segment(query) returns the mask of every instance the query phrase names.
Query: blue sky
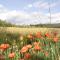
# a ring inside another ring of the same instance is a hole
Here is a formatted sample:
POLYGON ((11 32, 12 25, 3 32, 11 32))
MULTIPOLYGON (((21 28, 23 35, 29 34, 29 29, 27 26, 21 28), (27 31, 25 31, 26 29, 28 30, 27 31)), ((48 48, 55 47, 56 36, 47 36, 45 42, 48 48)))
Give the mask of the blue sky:
POLYGON ((49 15, 49 6, 50 6, 51 12, 52 16, 51 14, 52 22, 53 23, 60 22, 60 17, 59 19, 60 15, 60 0, 0 0, 0 19, 5 20, 12 23, 19 24, 30 24, 43 23, 47 23, 45 22, 49 23, 49 17, 48 19, 49 15), (51 5, 49 5, 49 4, 50 4, 51 5), (54 18, 55 18, 55 19, 54 20, 54 18), (39 21, 40 21, 40 22, 39 23, 39 21))
MULTIPOLYGON (((11 10, 24 10, 24 6, 25 7, 30 4, 34 4, 32 3, 40 1, 51 3, 49 4, 53 3, 52 4, 57 2, 58 4, 59 2, 59 4, 57 7, 55 6, 54 8, 56 9, 57 8, 58 11, 60 11, 60 7, 59 9, 60 1, 58 0, 0 0, 0 4, 4 5, 5 7, 11 10)), ((32 11, 37 10, 41 10, 39 9, 34 8, 32 9, 33 8, 27 10, 34 10, 32 11)), ((43 10, 44 10, 44 9, 43 8, 43 10)))

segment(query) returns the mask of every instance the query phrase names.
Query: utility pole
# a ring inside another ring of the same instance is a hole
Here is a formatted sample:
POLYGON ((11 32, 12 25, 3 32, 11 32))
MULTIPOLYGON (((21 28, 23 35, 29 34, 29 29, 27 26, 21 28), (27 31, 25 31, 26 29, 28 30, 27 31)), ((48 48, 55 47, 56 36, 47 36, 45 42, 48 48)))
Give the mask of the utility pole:
POLYGON ((48 2, 49 10, 49 15, 50 25, 51 23, 51 7, 50 2, 48 2))

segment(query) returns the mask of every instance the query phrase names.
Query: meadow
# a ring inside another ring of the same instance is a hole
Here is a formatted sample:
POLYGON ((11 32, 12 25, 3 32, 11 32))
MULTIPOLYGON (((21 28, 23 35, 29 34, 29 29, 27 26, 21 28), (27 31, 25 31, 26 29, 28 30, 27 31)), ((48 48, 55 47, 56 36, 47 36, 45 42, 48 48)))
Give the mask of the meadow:
POLYGON ((24 28, 12 27, 0 27, 0 30, 4 30, 8 32, 14 33, 15 32, 22 33, 29 32, 33 32, 31 33, 40 31, 42 32, 53 31, 58 31, 60 34, 60 28, 43 28, 37 27, 39 28, 34 27, 30 28, 24 28))
POLYGON ((32 28, 25 28, 11 27, 0 27, 0 60, 60 60, 60 28, 34 28, 36 27, 32 28))

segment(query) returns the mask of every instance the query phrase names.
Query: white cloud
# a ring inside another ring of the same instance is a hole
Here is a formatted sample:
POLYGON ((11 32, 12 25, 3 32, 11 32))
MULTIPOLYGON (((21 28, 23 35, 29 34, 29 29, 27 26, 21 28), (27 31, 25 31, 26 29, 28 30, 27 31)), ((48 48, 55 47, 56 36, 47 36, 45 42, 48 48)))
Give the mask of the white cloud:
MULTIPOLYGON (((51 14, 51 23, 60 23, 60 12, 56 12, 58 13, 51 14)), ((50 14, 47 14, 45 15, 49 17, 50 14)))
MULTIPOLYGON (((50 21, 49 17, 48 19, 49 15, 48 14, 46 15, 42 14, 38 12, 34 13, 29 13, 29 14, 25 12, 21 11, 9 11, 9 12, 1 14, 0 15, 0 19, 6 20, 5 19, 9 22, 10 22, 18 24, 31 24, 44 23, 49 23, 50 21)), ((53 24, 54 23, 59 21, 60 23, 60 13, 54 13, 56 14, 52 14, 51 19, 53 24)))
POLYGON ((0 8, 4 7, 2 6, 4 5, 0 4, 0 8))
MULTIPOLYGON (((19 24, 32 24, 45 23, 49 23, 50 22, 49 15, 50 14, 44 14, 40 12, 35 12, 27 13, 26 11, 22 11, 18 10, 20 11, 14 10, 9 10, 5 8, 2 9, 4 10, 0 9, 1 10, 0 15, 0 19, 5 20, 12 23, 19 24)), ((52 23, 57 23, 58 22, 59 24, 60 20, 60 12, 58 13, 51 14, 51 17, 52 23)), ((46 5, 47 4, 42 4, 42 6, 46 5)), ((54 4, 50 6, 56 5, 54 4)), ((31 8, 31 5, 30 6, 31 8)))
POLYGON ((36 1, 38 2, 35 2, 31 4, 30 4, 26 7, 25 8, 27 9, 32 7, 35 8, 44 9, 48 9, 49 7, 52 8, 56 6, 57 4, 57 2, 53 3, 46 2, 40 1, 36 1))
POLYGON ((32 6, 32 4, 29 4, 28 7, 31 8, 32 6))

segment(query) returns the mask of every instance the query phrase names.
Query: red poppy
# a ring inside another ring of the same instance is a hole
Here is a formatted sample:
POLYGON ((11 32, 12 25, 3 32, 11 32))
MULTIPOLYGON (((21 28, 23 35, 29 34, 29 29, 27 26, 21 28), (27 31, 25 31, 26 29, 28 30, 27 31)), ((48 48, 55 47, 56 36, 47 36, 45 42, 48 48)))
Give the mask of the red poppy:
POLYGON ((37 50, 41 50, 41 47, 37 45, 33 47, 35 48, 33 49, 37 50))
POLYGON ((57 36, 58 33, 57 32, 53 32, 54 36, 57 36))
POLYGON ((5 60, 5 56, 1 54, 0 55, 0 60, 5 60))
POLYGON ((30 59, 31 57, 30 53, 26 53, 24 57, 27 59, 30 59))
POLYGON ((14 58, 15 57, 15 53, 13 52, 9 54, 8 57, 10 58, 14 58))
POLYGON ((33 46, 30 44, 25 47, 30 48, 33 46))
POLYGON ((32 34, 28 34, 28 36, 27 36, 29 39, 33 39, 33 35, 32 34))
POLYGON ((58 38, 56 37, 54 37, 53 40, 54 42, 58 42, 58 38))
POLYGON ((9 44, 1 44, 0 47, 2 50, 7 50, 5 49, 9 48, 9 44))
POLYGON ((34 46, 39 45, 41 43, 39 42, 34 42, 34 44, 33 42, 34 46))
POLYGON ((41 38, 42 37, 41 32, 37 32, 35 36, 37 37, 35 38, 41 38))
POLYGON ((45 36, 49 38, 51 37, 50 33, 46 33, 45 36))
POLYGON ((20 51, 22 53, 26 53, 24 52, 28 51, 28 49, 25 45, 20 51))
POLYGON ((46 51, 45 54, 46 57, 50 54, 46 51))

